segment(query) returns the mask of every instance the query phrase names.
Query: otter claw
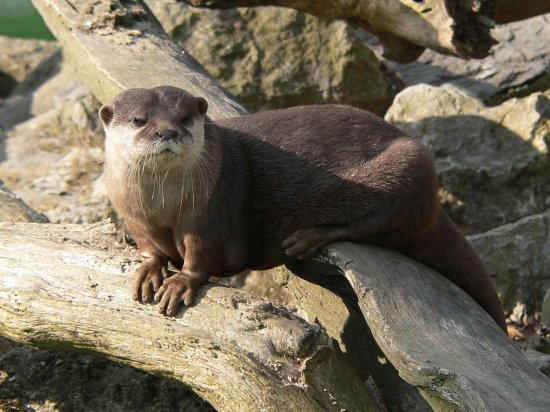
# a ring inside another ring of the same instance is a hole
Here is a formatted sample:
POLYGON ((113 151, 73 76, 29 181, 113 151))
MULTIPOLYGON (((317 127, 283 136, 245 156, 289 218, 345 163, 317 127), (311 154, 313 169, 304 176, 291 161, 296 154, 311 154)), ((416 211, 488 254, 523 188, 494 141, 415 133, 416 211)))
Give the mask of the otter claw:
POLYGON ((159 257, 154 257, 148 258, 142 262, 136 273, 136 277, 134 282, 132 295, 134 300, 144 303, 150 303, 153 299, 153 293, 161 287, 165 271, 166 273, 166 263, 159 257))
POLYGON ((176 315, 182 302, 186 306, 192 306, 197 289, 208 280, 210 276, 202 272, 194 272, 182 270, 176 275, 166 279, 155 295, 155 300, 159 302, 159 312, 168 316, 172 316, 176 315))
POLYGON ((330 242, 326 233, 326 229, 322 228, 312 228, 310 229, 300 230, 296 232, 283 241, 282 245, 286 255, 290 257, 294 257, 300 259, 304 259, 312 255, 325 245, 330 242))

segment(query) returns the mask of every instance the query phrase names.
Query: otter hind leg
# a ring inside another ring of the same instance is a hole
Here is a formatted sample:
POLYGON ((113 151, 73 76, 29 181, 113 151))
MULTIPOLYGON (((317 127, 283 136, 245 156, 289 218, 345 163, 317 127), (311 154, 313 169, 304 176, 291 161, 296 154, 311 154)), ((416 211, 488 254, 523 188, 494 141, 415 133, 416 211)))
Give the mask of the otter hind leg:
POLYGON ((293 258, 304 259, 310 256, 328 244, 340 240, 348 239, 350 234, 347 226, 338 226, 320 226, 296 231, 293 234, 283 241, 282 245, 286 255, 293 258))

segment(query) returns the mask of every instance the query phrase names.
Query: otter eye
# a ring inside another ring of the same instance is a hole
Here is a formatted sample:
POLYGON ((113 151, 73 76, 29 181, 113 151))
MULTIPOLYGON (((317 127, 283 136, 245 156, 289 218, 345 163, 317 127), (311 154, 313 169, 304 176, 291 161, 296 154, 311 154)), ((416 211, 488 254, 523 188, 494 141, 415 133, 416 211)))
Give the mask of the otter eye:
POLYGON ((147 123, 145 119, 138 117, 134 116, 132 119, 132 123, 136 126, 139 127, 143 127, 147 123))
POLYGON ((191 117, 189 116, 187 116, 182 119, 182 123, 185 125, 188 125, 191 121, 191 117))

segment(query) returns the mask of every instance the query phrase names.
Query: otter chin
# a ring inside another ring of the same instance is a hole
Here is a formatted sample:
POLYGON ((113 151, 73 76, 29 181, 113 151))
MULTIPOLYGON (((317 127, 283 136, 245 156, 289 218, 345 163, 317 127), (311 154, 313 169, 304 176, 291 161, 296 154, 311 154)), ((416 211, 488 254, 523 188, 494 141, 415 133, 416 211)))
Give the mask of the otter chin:
POLYGON ((150 89, 130 89, 119 94, 98 112, 106 131, 104 175, 108 194, 115 209, 125 220, 143 258, 133 286, 133 298, 142 302, 158 301, 160 313, 175 315, 182 304, 191 305, 197 289, 212 276, 230 276, 247 269, 266 269, 309 257, 329 243, 344 240, 375 245, 396 250, 437 270, 472 296, 506 332, 504 317, 497 293, 480 259, 440 206, 437 195, 438 183, 432 160, 420 142, 369 112, 349 106, 328 104, 297 107, 214 121, 207 117, 208 102, 176 87, 163 86, 150 89), (168 275, 169 262, 179 270, 175 275, 168 275))

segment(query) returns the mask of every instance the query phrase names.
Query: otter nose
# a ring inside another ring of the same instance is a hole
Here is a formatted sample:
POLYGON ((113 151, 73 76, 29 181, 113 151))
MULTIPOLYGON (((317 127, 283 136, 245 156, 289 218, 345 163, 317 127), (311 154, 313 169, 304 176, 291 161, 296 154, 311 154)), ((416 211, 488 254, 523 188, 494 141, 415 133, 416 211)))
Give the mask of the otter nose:
POLYGON ((158 131, 156 132, 156 136, 162 140, 170 140, 175 138, 176 136, 177 138, 178 133, 177 131, 170 129, 163 129, 165 130, 158 131))

